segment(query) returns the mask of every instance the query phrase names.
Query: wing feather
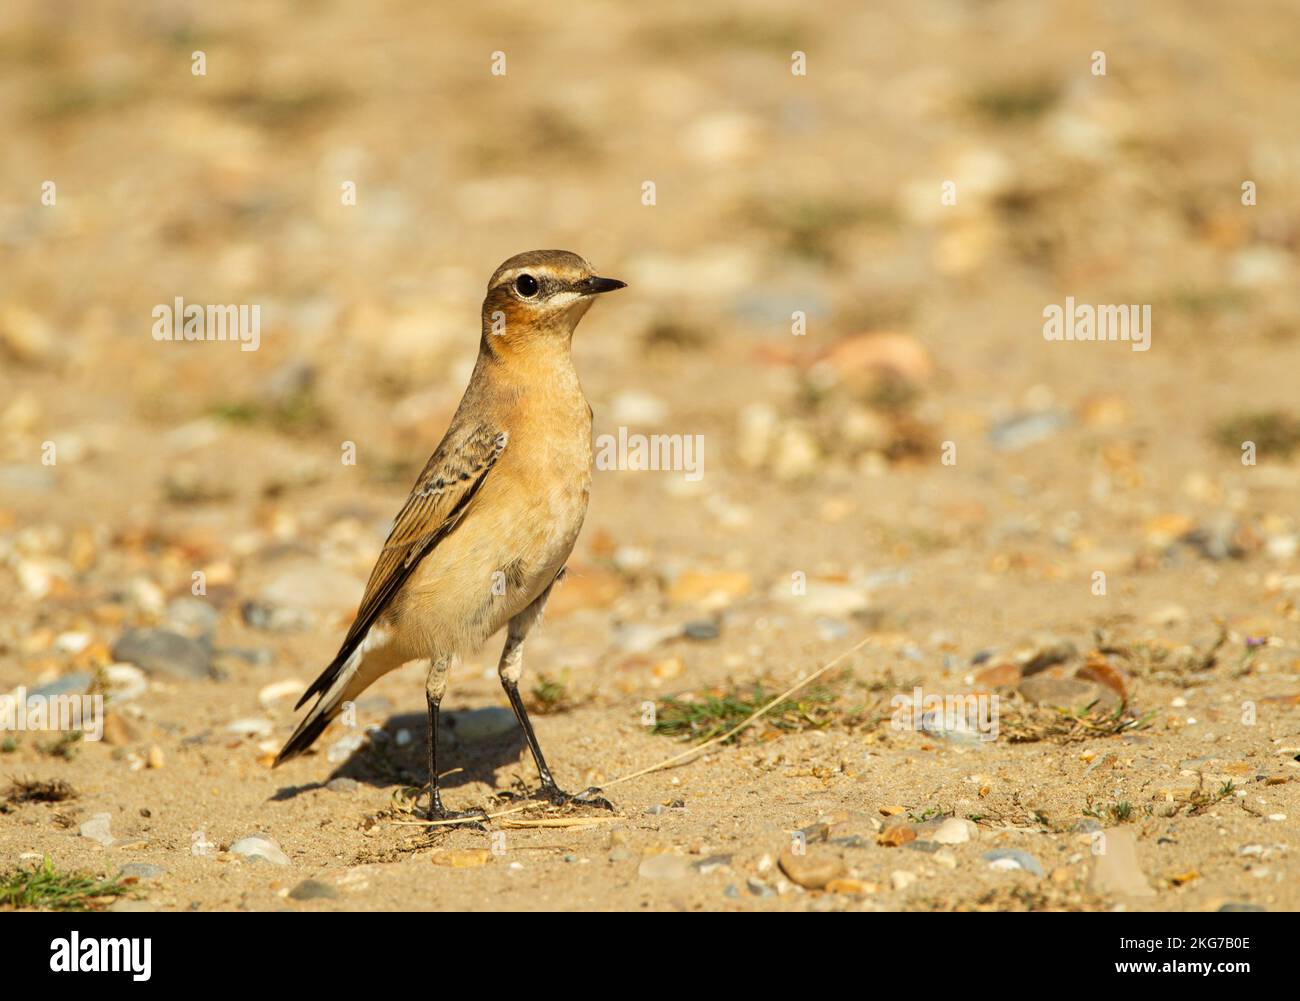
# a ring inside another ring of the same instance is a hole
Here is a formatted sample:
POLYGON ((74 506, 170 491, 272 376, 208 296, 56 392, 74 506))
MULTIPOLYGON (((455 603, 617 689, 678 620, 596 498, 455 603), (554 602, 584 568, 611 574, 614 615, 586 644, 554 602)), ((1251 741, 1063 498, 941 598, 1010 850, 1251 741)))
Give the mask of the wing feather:
POLYGON ((453 426, 428 461, 394 523, 371 574, 356 617, 334 660, 307 690, 294 708, 300 708, 311 696, 328 690, 357 646, 423 558, 460 523, 507 444, 508 434, 480 424, 461 429, 453 426))

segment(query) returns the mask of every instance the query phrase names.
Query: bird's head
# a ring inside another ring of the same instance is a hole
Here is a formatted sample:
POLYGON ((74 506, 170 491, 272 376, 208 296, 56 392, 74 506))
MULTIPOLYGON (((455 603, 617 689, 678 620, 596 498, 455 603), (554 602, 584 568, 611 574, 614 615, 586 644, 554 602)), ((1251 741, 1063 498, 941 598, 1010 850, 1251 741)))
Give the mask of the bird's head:
POLYGON ((484 338, 504 338, 508 344, 518 344, 539 336, 569 336, 598 294, 626 287, 623 281, 596 276, 589 262, 576 254, 559 250, 541 250, 519 254, 502 263, 489 280, 482 316, 484 338))

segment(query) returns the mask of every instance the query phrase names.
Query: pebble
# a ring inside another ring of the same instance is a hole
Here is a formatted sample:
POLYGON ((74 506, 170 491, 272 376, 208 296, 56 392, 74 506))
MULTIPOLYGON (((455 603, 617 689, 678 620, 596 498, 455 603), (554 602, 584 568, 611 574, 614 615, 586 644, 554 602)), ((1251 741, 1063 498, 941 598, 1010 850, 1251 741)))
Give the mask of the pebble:
POLYGON ((121 866, 119 874, 122 878, 134 878, 140 880, 152 880, 162 878, 169 871, 161 866, 149 863, 135 862, 121 866))
POLYGON ((79 832, 81 836, 92 840, 105 847, 111 847, 115 841, 110 829, 111 817, 110 813, 96 813, 88 820, 80 825, 79 832))
POLYGON ((975 823, 962 818, 952 817, 947 819, 934 831, 929 835, 929 839, 942 845, 952 845, 968 843, 979 835, 975 823))
POLYGON ((168 605, 164 621, 166 627, 172 631, 195 639, 211 636, 215 631, 219 616, 218 612, 211 602, 195 596, 183 596, 172 600, 168 605))
POLYGON ((808 889, 822 889, 830 882, 844 873, 844 865, 841 859, 829 852, 810 848, 801 854, 788 849, 781 853, 778 861, 781 869, 792 881, 808 889))
POLYGON ((274 703, 286 697, 296 697, 306 688, 305 684, 298 679, 287 679, 282 681, 272 683, 263 687, 258 694, 258 702, 264 707, 268 708, 274 703))
POLYGON ((1097 709, 1113 708, 1120 701, 1114 691, 1101 685, 1074 678, 1057 678, 1040 674, 1025 679, 1019 686, 1019 692, 1028 701, 1038 705, 1080 710, 1094 702, 1098 703, 1097 709))
POLYGON ((128 662, 149 674, 162 674, 179 678, 213 678, 211 647, 205 643, 180 634, 160 629, 132 629, 123 634, 114 645, 112 655, 116 660, 128 662))
POLYGON ((610 420, 615 424, 631 426, 636 425, 657 426, 662 424, 670 415, 669 407, 663 400, 650 394, 629 390, 617 392, 610 401, 610 420))
POLYGON ((269 720, 262 718, 243 718, 230 723, 226 728, 227 732, 246 736, 261 737, 270 736, 274 731, 274 724, 269 720))
POLYGON ((63 676, 52 682, 34 689, 28 693, 28 698, 38 697, 49 698, 60 695, 84 693, 93 680, 93 675, 86 672, 75 672, 63 676))
POLYGON ((996 449, 1006 451, 1018 451, 1051 438, 1070 423, 1068 415, 1060 411, 1047 411, 1038 413, 1014 416, 996 423, 990 428, 989 439, 996 449))
POLYGON ((130 664, 115 663, 107 665, 103 670, 103 675, 109 697, 114 701, 124 702, 136 699, 148 691, 148 679, 144 672, 134 665, 130 664))
POLYGON ((480 867, 491 861, 493 855, 489 849, 449 849, 436 851, 431 856, 431 863, 440 866, 459 869, 480 867))
POLYGON ((983 853, 982 858, 989 864, 989 868, 1004 870, 1025 870, 1040 878, 1044 876, 1044 871, 1042 865, 1035 857, 1028 853, 1017 849, 999 849, 983 853))
POLYGON ((679 880, 689 876, 695 871, 692 862, 688 857, 672 854, 661 854, 648 857, 641 862, 638 868, 638 875, 642 878, 653 880, 679 880))
POLYGON ((646 653, 663 643, 682 635, 683 627, 676 625, 657 625, 646 623, 620 623, 613 631, 613 643, 618 650, 625 653, 636 654, 646 653))
POLYGON ((332 743, 327 750, 327 761, 332 764, 337 764, 347 760, 366 743, 367 735, 364 731, 354 731, 344 735, 332 743))
POLYGON ((296 885, 289 893, 290 898, 301 901, 324 899, 335 899, 340 896, 339 891, 333 885, 319 880, 307 879, 296 885))
POLYGON ((679 575, 668 588, 668 599, 674 603, 694 604, 706 608, 719 608, 749 594, 752 588, 750 577, 743 572, 737 571, 704 572, 688 571, 679 575))
POLYGON ((776 891, 760 880, 754 878, 750 878, 746 880, 746 885, 750 893, 756 896, 764 898, 776 896, 776 891))
POLYGON ((287 561, 257 593, 255 603, 269 608, 269 616, 265 621, 271 629, 301 628, 317 622, 322 616, 356 607, 362 598, 363 584, 351 574, 323 561, 298 557, 287 561))
POLYGON ((890 879, 892 888, 896 891, 906 890, 917 882, 918 878, 916 874, 905 870, 896 870, 891 873, 890 879))
POLYGON ((686 623, 683 629, 683 634, 688 638, 699 641, 717 640, 720 636, 721 632, 719 623, 714 620, 694 620, 686 623))
POLYGON ((479 742, 491 740, 513 732, 517 729, 517 722, 512 712, 502 707, 487 707, 483 708, 448 714, 447 718, 458 739, 465 742, 479 742))
POLYGON ((1135 838, 1132 832, 1121 828, 1110 828, 1103 831, 1104 841, 1100 845, 1104 852, 1094 855, 1094 865, 1088 884, 1092 891, 1101 894, 1112 894, 1132 896, 1154 896, 1156 891, 1149 884, 1138 859, 1135 838))
POLYGON ((356 791, 360 787, 360 783, 354 779, 346 777, 338 777, 329 781, 326 785, 327 790, 338 793, 351 793, 356 791))
POLYGON ((789 581, 783 581, 774 587, 771 595, 774 599, 787 602, 792 609, 811 618, 834 619, 844 619, 867 612, 870 606, 869 598, 863 591, 847 585, 814 579, 806 581, 806 587, 803 594, 796 594, 789 581))
POLYGON ((254 835, 240 839, 231 845, 229 849, 230 854, 246 857, 251 861, 264 861, 276 865, 286 866, 290 864, 290 860, 273 839, 262 835, 254 835))

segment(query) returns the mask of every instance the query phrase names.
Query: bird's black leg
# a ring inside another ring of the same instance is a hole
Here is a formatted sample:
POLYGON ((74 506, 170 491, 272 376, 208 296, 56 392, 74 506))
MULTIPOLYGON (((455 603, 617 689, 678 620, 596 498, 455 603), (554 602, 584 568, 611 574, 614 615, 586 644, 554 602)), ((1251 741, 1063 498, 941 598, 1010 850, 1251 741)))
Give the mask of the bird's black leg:
POLYGON ((432 663, 426 688, 426 698, 428 717, 428 735, 427 754, 430 798, 428 816, 429 820, 466 820, 467 826, 482 827, 480 822, 488 819, 483 811, 449 811, 443 805, 440 794, 437 760, 437 750, 440 701, 445 688, 448 665, 446 661, 432 663))
MULTIPOLYGON (((569 803, 597 806, 614 812, 615 808, 601 793, 599 788, 591 787, 579 794, 568 794, 558 787, 547 765, 519 693, 517 682, 502 676, 502 683, 516 717, 522 728, 527 742, 538 769, 541 781, 541 795, 557 805, 565 805, 569 803)), ((509 650, 510 640, 506 642, 509 650)))

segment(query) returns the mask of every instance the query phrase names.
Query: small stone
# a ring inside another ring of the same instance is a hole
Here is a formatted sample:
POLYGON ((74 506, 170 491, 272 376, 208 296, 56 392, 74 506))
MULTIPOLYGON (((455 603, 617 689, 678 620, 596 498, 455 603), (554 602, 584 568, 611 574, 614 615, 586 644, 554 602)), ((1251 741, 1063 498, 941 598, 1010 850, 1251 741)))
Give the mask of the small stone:
POLYGON ((160 629, 132 629, 123 634, 113 647, 112 654, 115 659, 133 664, 149 674, 162 674, 177 678, 208 679, 213 677, 211 648, 205 643, 180 634, 160 629))
POLYGON ((111 818, 110 813, 96 813, 88 820, 80 825, 79 832, 81 836, 94 841, 104 847, 109 847, 113 845, 115 840, 110 830, 111 818))
POLYGON ((758 879, 750 878, 745 882, 750 893, 763 898, 776 896, 776 891, 758 879))
POLYGON ((121 867, 119 875, 124 879, 129 878, 146 881, 162 878, 169 871, 161 866, 149 863, 136 862, 126 864, 121 867))
POLYGON ((1266 912, 1266 908, 1260 905, 1242 902, 1229 902, 1220 906, 1217 910, 1222 913, 1266 912))
POLYGON ((990 868, 1006 870, 1017 869, 1028 871, 1040 878, 1044 876, 1044 870, 1040 862, 1033 856, 1026 852, 1015 849, 999 849, 983 853, 982 858, 988 863, 990 868))
POLYGON ((722 607, 750 593, 752 586, 749 575, 739 571, 705 572, 687 571, 678 576, 668 589, 668 598, 672 603, 693 604, 709 608, 722 607))
POLYGON ((1018 665, 1007 662, 1002 662, 983 668, 974 674, 971 680, 974 686, 978 688, 994 688, 1009 687, 1013 688, 1019 685, 1022 679, 1022 671, 1018 665))
POLYGON ((905 824, 900 824, 883 830, 877 838, 877 843, 887 847, 899 847, 918 838, 916 832, 912 827, 905 824))
POLYGON ((682 631, 686 637, 697 641, 706 641, 719 639, 720 633, 720 626, 716 620, 693 620, 685 624, 682 631))
POLYGON ((312 879, 308 879, 301 882, 291 890, 289 894, 290 898, 301 901, 324 899, 337 899, 340 895, 338 889, 329 883, 312 879))
POLYGON ((952 845, 968 843, 979 834, 975 824, 963 818, 952 817, 947 819, 934 831, 929 835, 929 839, 943 845, 952 845))
POLYGON ((28 699, 35 697, 50 699, 58 695, 79 694, 84 693, 93 680, 93 675, 85 672, 77 672, 70 674, 64 675, 56 680, 33 690, 28 693, 28 699))
POLYGON ((367 733, 359 731, 354 731, 346 734, 335 741, 328 748, 326 755, 328 763, 336 764, 344 762, 366 744, 367 733))
POLYGON ((448 714, 448 721, 458 739, 468 743, 482 742, 498 738, 515 731, 518 725, 512 712, 502 707, 487 707, 483 708, 448 714))
POLYGON ((134 665, 114 663, 103 667, 103 676, 109 699, 115 702, 126 702, 137 698, 146 693, 148 689, 148 679, 144 672, 134 665))
POLYGON ((1105 895, 1154 896, 1156 891, 1149 884, 1138 859, 1135 838, 1132 832, 1121 828, 1110 828, 1101 832, 1102 841, 1098 843, 1099 853, 1094 855, 1094 865, 1088 884, 1094 892, 1105 895))
POLYGON ((332 614, 355 608, 361 600, 363 587, 359 579, 332 564, 309 558, 300 557, 287 560, 277 569, 271 579, 257 592, 255 603, 270 609, 269 626, 274 629, 289 629, 309 626, 332 614))
POLYGON ((1050 635, 1038 636, 1033 645, 1018 651, 1015 658, 1021 669, 1021 673, 1027 677, 1038 673, 1054 665, 1066 662, 1075 658, 1078 653, 1077 648, 1073 642, 1050 635))
POLYGON ((661 854, 648 857, 641 862, 638 868, 638 875, 644 879, 669 881, 682 879, 691 875, 694 870, 691 860, 687 857, 673 854, 661 854))
POLYGON ((844 870, 843 862, 836 856, 829 852, 810 849, 801 854, 788 849, 781 853, 779 860, 780 868, 792 881, 809 889, 822 889, 832 880, 842 875, 844 870))
POLYGON ((165 627, 174 632, 192 638, 210 637, 215 631, 219 618, 219 613, 212 603, 196 596, 184 596, 173 599, 167 606, 164 622, 165 627))
POLYGON ((275 865, 286 866, 290 864, 290 860, 273 839, 263 835, 254 835, 240 839, 230 846, 229 853, 247 858, 251 861, 264 861, 275 865))
POLYGON ((338 777, 329 781, 326 785, 327 790, 338 793, 351 793, 356 791, 360 787, 360 783, 354 779, 346 777, 338 777))
POLYGON ((151 769, 158 770, 165 767, 165 758, 164 753, 160 747, 156 744, 150 746, 147 755, 147 766, 151 769))
POLYGON ((491 851, 487 849, 448 849, 434 852, 431 857, 431 862, 436 865, 459 869, 481 867, 491 861, 492 857, 491 851))
POLYGON ((1035 675, 1024 680, 1017 689, 1026 700, 1037 705, 1080 711, 1096 702, 1099 708, 1112 708, 1119 703, 1118 697, 1109 689, 1097 684, 1074 678, 1057 678, 1046 675, 1035 675))
POLYGON ((270 720, 263 718, 243 718, 230 723, 226 728, 227 732, 243 736, 256 737, 269 737, 274 731, 274 725, 270 720))
POLYGON ((613 643, 620 652, 632 654, 648 653, 656 647, 681 635, 683 629, 678 625, 641 623, 621 623, 614 629, 613 643))
POLYGON ((892 888, 896 891, 906 890, 917 882, 918 878, 916 874, 905 870, 896 870, 891 873, 890 879, 892 888))
POLYGON ((297 679, 288 679, 264 686, 258 693, 258 701, 264 707, 268 708, 276 702, 284 698, 299 695, 305 688, 304 683, 297 679))
POLYGON ((1070 423, 1068 415, 1060 411, 1046 411, 1038 413, 1019 415, 1000 421, 993 425, 989 432, 989 438, 994 447, 1004 451, 1018 451, 1051 438, 1070 423))
POLYGON ((864 895, 876 893, 879 888, 874 884, 857 879, 847 878, 838 878, 826 883, 825 890, 829 893, 851 895, 864 895))

